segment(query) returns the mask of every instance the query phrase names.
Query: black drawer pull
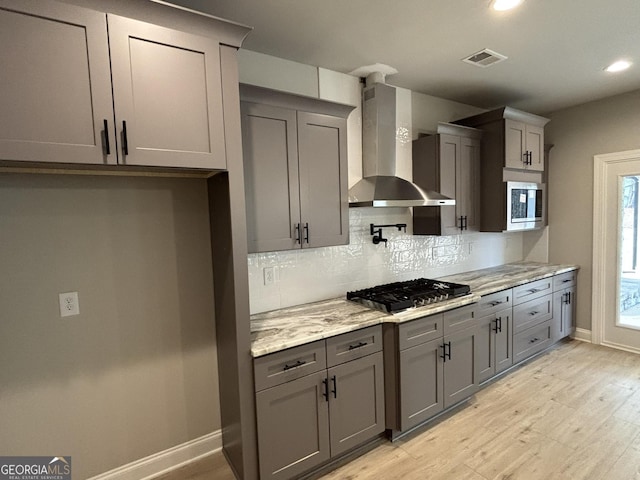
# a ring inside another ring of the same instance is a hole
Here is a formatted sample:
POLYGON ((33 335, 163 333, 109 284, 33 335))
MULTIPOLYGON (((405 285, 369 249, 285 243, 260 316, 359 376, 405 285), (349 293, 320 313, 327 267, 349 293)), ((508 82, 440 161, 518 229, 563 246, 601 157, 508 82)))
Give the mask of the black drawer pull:
POLYGON ((337 382, 335 374, 333 377, 332 375, 333 390, 330 392, 334 394, 334 398, 337 398, 337 382))
POLYGON ((489 305, 493 307, 501 304, 505 302, 501 301, 492 301, 494 302, 490 302, 489 305))
POLYGON ((572 279, 566 279, 562 281, 562 283, 566 283, 571 282, 574 280, 572 279))
POLYGON ((355 345, 349 345, 348 349, 351 351, 352 350, 353 350, 364 347, 364 346, 368 345, 368 342, 362 342, 362 341, 355 345))
POLYGON ((126 120, 121 123, 123 124, 122 137, 122 145, 123 155, 127 156, 129 155, 128 142, 128 138, 126 120))
POLYGON ((532 293, 536 293, 540 291, 540 289, 534 288, 533 289, 529 289, 528 292, 532 293))
POLYGON ((322 380, 324 391, 322 394, 326 401, 329 401, 328 381, 328 379, 326 378, 322 380))
POLYGON ((532 339, 531 338, 530 343, 534 344, 532 343, 534 343, 540 340, 539 339, 539 338, 536 337, 532 339))
POLYGON ((282 369, 285 371, 287 371, 291 369, 296 368, 303 365, 307 363, 306 361, 298 360, 297 360, 295 364, 291 365, 285 364, 284 368, 282 369))
POLYGON ((294 232, 295 240, 296 244, 301 244, 302 242, 301 232, 299 223, 297 223, 294 228, 294 232))
POLYGON ((538 314, 540 312, 536 311, 531 312, 529 314, 530 316, 534 316, 538 314))

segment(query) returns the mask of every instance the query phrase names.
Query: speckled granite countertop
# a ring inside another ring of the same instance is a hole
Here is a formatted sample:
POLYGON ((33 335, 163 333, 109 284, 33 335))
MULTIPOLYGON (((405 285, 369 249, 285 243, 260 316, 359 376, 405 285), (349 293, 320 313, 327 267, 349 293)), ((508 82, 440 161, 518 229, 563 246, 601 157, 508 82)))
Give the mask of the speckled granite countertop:
POLYGON ((431 305, 408 310, 394 315, 375 310, 347 300, 343 297, 280 309, 251 316, 251 324, 252 356, 257 357, 307 343, 345 333, 369 326, 389 322, 399 323, 423 317, 476 302, 481 296, 551 276, 578 269, 576 265, 564 265, 529 262, 520 262, 443 277, 442 280, 458 283, 468 284, 471 288, 471 294, 431 305))

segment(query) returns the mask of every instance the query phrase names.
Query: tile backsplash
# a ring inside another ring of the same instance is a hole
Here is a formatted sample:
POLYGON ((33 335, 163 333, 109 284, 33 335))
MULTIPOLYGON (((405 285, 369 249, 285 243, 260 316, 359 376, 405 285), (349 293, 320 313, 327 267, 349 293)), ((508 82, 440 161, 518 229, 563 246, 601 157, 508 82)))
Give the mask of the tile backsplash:
POLYGON ((347 291, 374 286, 380 284, 422 277, 436 278, 461 272, 499 265, 524 259, 522 233, 468 233, 446 237, 428 236, 412 236, 411 231, 412 214, 408 208, 350 208, 350 243, 343 246, 251 254, 248 258, 250 297, 250 309, 252 314, 345 295, 347 291), (407 233, 391 228, 383 228, 383 236, 388 239, 386 249, 384 244, 373 245, 369 227, 371 223, 378 224, 407 223, 407 233), (266 286, 264 270, 268 267, 273 267, 274 281, 266 286))

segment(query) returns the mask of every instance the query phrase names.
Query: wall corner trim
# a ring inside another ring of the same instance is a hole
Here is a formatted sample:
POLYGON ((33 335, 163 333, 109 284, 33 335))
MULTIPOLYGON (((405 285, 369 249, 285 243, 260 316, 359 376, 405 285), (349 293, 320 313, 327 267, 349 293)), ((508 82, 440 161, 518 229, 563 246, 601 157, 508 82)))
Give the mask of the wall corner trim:
POLYGON ((592 331, 590 330, 580 328, 576 328, 572 338, 581 341, 592 343, 592 331))
POLYGON ((220 451, 222 447, 222 432, 219 430, 206 435, 130 463, 91 478, 87 480, 146 480, 161 474, 166 473, 193 462, 207 455, 220 451))

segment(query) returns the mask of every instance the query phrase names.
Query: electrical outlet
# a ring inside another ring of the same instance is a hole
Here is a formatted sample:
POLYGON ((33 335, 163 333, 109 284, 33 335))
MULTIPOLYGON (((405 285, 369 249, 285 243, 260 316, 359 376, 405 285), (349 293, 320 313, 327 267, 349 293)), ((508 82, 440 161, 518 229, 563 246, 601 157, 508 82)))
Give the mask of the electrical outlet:
POLYGON ((78 292, 68 292, 59 294, 59 299, 60 313, 61 317, 79 315, 79 307, 78 292))
POLYGON ((271 285, 276 282, 275 281, 275 267, 265 267, 263 271, 264 281, 264 285, 271 285))

